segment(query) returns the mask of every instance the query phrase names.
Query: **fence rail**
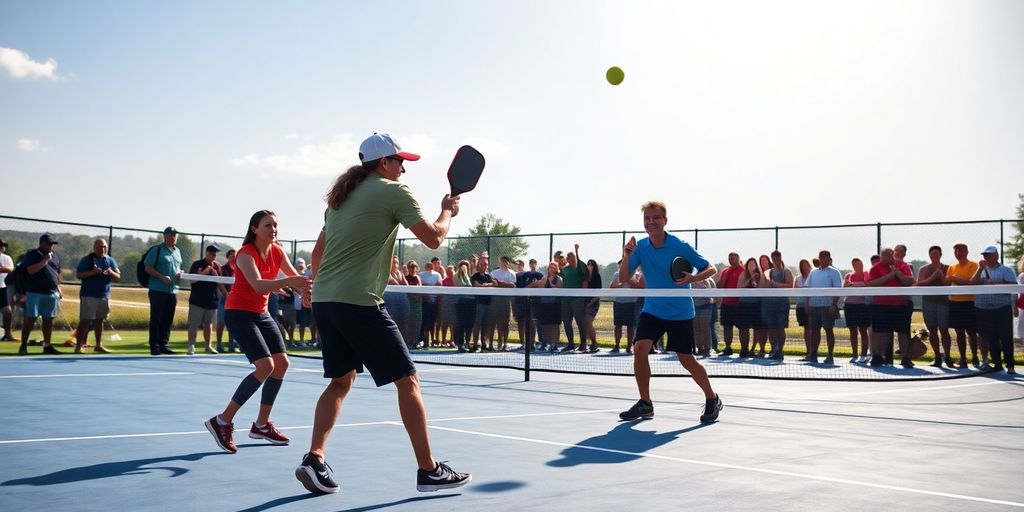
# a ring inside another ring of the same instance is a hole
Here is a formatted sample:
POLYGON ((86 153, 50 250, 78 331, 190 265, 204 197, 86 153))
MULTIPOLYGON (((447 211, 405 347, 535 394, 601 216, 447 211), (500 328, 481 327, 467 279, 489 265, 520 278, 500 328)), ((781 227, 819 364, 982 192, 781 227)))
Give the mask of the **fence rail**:
MULTIPOLYGON (((1024 219, 992 219, 919 222, 877 222, 873 223, 715 228, 690 228, 670 231, 691 243, 712 262, 724 262, 730 252, 753 257, 776 250, 782 251, 791 267, 800 259, 813 259, 822 248, 830 250, 837 267, 846 268, 853 257, 864 259, 884 247, 901 243, 908 246, 908 261, 926 262, 928 246, 939 245, 945 250, 946 260, 950 260, 952 243, 966 243, 975 260, 983 247, 994 245, 1005 248, 1015 229, 1024 219)), ((581 260, 594 259, 607 272, 620 256, 622 246, 630 236, 643 236, 643 231, 616 231, 544 233, 449 237, 438 250, 431 250, 413 238, 398 239, 397 254, 401 260, 425 261, 435 256, 450 264, 486 250, 494 260, 503 255, 525 259, 535 258, 543 265, 551 259, 556 250, 569 251, 579 242, 581 260)), ((106 237, 112 255, 125 270, 132 268, 148 246, 160 242, 162 229, 127 227, 4 215, 0 215, 0 237, 9 244, 8 253, 16 257, 37 245, 38 237, 43 232, 53 232, 61 242, 58 252, 65 260, 63 280, 75 283, 74 268, 79 258, 90 252, 93 238, 106 237)), ((215 242, 224 249, 236 248, 241 244, 242 236, 200 232, 180 231, 178 244, 186 265, 199 258, 205 245, 215 242)), ((280 239, 281 243, 292 257, 309 257, 316 240, 296 239, 280 239)), ((125 272, 124 285, 135 284, 133 272, 125 272)))

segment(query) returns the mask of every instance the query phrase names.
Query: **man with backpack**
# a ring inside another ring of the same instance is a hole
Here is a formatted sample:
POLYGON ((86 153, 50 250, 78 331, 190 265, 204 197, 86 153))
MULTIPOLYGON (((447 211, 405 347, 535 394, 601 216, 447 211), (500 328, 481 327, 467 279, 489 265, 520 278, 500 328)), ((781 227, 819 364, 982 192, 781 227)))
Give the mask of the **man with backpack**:
POLYGON ((177 302, 178 280, 182 272, 182 255, 176 244, 178 232, 175 228, 168 226, 163 232, 164 242, 149 249, 143 259, 144 269, 146 275, 148 294, 151 306, 149 329, 149 342, 151 355, 174 354, 175 352, 168 347, 169 337, 177 302))
POLYGON ((43 317, 41 329, 43 334, 43 354, 53 355, 62 354, 51 345, 53 320, 57 314, 60 300, 63 296, 60 285, 60 276, 61 258, 53 252, 53 246, 59 244, 51 233, 44 233, 39 240, 39 247, 26 253, 15 272, 23 272, 24 285, 26 296, 25 310, 20 347, 17 355, 27 355, 27 343, 37 317, 43 317))
POLYGON ((116 261, 108 254, 109 246, 104 238, 97 238, 93 245, 93 251, 79 261, 76 271, 77 277, 81 280, 80 295, 80 312, 79 321, 76 331, 76 344, 75 353, 79 355, 86 344, 90 330, 94 332, 96 345, 93 350, 98 353, 111 353, 102 343, 103 324, 110 312, 109 302, 111 291, 111 282, 120 282, 121 274, 116 261))

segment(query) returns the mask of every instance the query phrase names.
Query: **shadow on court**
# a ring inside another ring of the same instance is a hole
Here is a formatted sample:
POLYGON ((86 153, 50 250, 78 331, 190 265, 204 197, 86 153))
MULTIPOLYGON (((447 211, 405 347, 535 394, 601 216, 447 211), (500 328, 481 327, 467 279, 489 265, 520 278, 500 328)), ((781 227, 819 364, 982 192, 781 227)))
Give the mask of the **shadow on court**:
POLYGON ((167 471, 170 477, 177 477, 185 474, 190 470, 172 465, 159 465, 176 461, 197 461, 208 456, 227 454, 219 451, 196 453, 176 456, 103 463, 75 468, 71 468, 40 476, 4 481, 0 486, 14 486, 18 485, 45 486, 131 475, 147 474, 158 470, 167 471))
POLYGON ((640 454, 669 443, 677 439, 680 435, 709 426, 709 424, 699 424, 682 429, 667 432, 645 431, 635 430, 634 427, 643 422, 623 422, 607 433, 586 439, 571 447, 564 449, 560 454, 562 458, 550 461, 546 465, 554 467, 569 467, 586 464, 615 464, 629 462, 641 458, 640 454))
POLYGON ((238 512, 259 512, 271 509, 279 506, 312 498, 320 497, 320 495, 309 493, 305 493, 287 497, 274 499, 263 504, 241 510, 238 512))
POLYGON ((411 503, 424 502, 424 501, 462 496, 459 494, 447 494, 445 495, 422 496, 393 501, 374 505, 370 505, 348 509, 344 509, 338 512, 364 512, 386 508, 411 503))

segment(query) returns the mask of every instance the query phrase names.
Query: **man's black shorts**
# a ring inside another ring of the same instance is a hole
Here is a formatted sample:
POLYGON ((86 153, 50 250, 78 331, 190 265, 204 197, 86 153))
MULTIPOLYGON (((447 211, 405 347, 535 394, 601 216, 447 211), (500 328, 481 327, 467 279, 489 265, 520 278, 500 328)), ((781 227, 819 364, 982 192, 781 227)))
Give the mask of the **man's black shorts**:
POLYGON ((693 355, 694 341, 693 320, 667 320, 656 317, 643 311, 640 316, 637 326, 634 341, 643 340, 657 341, 662 335, 667 334, 668 338, 666 347, 668 351, 693 355))
POLYGON ((404 340, 396 324, 383 305, 375 306, 362 306, 337 302, 314 302, 313 313, 321 337, 324 371, 325 378, 341 377, 354 370, 360 374, 364 367, 368 369, 378 387, 417 373, 404 340))
POLYGON ((973 301, 959 301, 949 300, 949 326, 954 329, 964 329, 972 331, 976 330, 976 315, 973 301))
POLYGON ((873 304, 870 306, 871 326, 873 332, 880 333, 890 333, 909 332, 909 329, 904 325, 903 318, 907 309, 905 305, 885 305, 873 304))
POLYGON ((727 326, 732 327, 737 325, 738 309, 738 305, 728 305, 722 304, 720 311, 720 322, 723 327, 727 326))

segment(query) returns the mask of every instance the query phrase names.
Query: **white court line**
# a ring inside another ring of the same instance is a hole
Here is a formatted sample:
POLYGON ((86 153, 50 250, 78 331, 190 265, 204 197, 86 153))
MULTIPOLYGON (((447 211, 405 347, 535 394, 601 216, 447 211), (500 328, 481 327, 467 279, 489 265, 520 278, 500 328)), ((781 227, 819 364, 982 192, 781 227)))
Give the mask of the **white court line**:
POLYGON ((143 373, 102 373, 80 374, 49 374, 27 375, 16 375, 0 376, 0 379, 42 378, 61 377, 111 377, 134 376, 166 376, 189 375, 195 375, 191 372, 147 372, 143 373))
POLYGON ((646 453, 634 452, 536 439, 473 431, 437 426, 428 426, 432 429, 493 438, 572 448, 677 462, 728 469, 783 476, 858 486, 898 491, 902 492, 1002 505, 1024 508, 1024 503, 992 499, 897 486, 847 479, 801 473, 706 461, 646 453))

